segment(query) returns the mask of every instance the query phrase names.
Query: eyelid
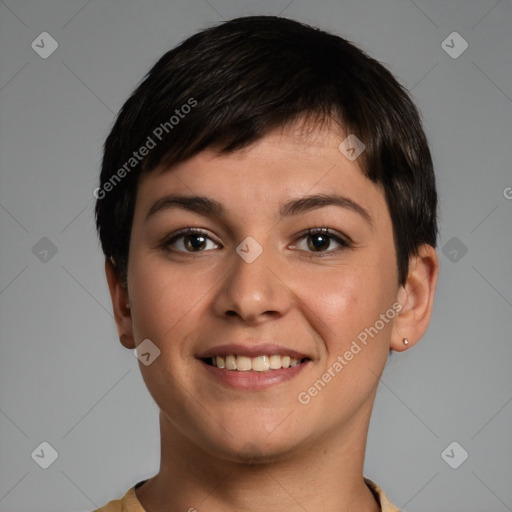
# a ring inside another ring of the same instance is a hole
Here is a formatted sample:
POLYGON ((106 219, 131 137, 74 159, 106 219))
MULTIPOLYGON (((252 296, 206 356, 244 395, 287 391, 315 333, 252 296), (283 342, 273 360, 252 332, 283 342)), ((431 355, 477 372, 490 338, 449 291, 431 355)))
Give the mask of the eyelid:
POLYGON ((324 234, 331 236, 332 238, 336 238, 340 240, 340 242, 350 245, 354 244, 353 240, 347 235, 331 228, 325 227, 312 227, 304 230, 297 235, 297 238, 301 238, 307 235, 324 234))
POLYGON ((207 251, 199 251, 195 252, 185 251, 179 250, 174 248, 170 248, 171 243, 184 236, 191 234, 201 235, 210 240, 214 242, 218 247, 223 245, 213 237, 212 237, 209 232, 201 228, 187 227, 174 232, 170 235, 165 237, 158 243, 158 247, 159 247, 165 250, 180 253, 196 254, 207 251))
MULTIPOLYGON (((326 235, 341 247, 334 249, 329 249, 325 251, 304 251, 308 256, 315 257, 333 256, 341 251, 354 247, 354 243, 351 238, 344 234, 330 228, 324 227, 312 227, 303 231, 296 236, 296 240, 302 240, 308 235, 312 236, 320 234, 326 235)), ((296 247, 296 242, 291 247, 296 247)))
MULTIPOLYGON (((323 251, 304 251, 313 256, 331 255, 345 249, 352 247, 354 244, 350 237, 333 229, 325 227, 311 227, 300 232, 295 238, 295 240, 302 240, 308 235, 313 236, 319 234, 325 234, 342 247, 323 251)), ((170 245, 180 238, 187 235, 192 234, 201 235, 210 240, 222 248, 222 244, 209 234, 209 232, 202 228, 187 227, 174 232, 168 236, 164 237, 162 241, 157 245, 164 250, 180 253, 197 254, 210 251, 212 249, 194 252, 179 250, 174 248, 170 249, 170 245)), ((292 247, 296 247, 296 242, 293 242, 292 247)))

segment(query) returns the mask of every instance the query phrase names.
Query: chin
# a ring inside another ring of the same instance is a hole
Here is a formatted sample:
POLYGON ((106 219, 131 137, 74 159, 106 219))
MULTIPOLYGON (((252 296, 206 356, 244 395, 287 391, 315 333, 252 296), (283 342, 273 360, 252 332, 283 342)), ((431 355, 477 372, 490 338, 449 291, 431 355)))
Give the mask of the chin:
POLYGON ((250 435, 246 432, 242 435, 230 438, 228 443, 224 444, 213 442, 213 452, 214 456, 220 459, 251 465, 256 465, 269 463, 287 459, 294 454, 297 454, 297 448, 301 443, 295 435, 287 435, 286 438, 275 435, 268 436, 265 431, 255 435, 250 435))

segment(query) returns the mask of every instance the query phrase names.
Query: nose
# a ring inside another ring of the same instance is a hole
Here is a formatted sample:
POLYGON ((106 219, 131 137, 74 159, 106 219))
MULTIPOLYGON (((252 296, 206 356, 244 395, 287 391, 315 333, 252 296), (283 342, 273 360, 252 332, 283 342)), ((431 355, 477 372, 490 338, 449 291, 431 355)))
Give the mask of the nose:
POLYGON ((215 313, 219 316, 236 318, 247 324, 255 325, 285 315, 291 305, 293 295, 288 283, 289 277, 285 276, 285 265, 270 248, 264 248, 262 253, 253 261, 249 263, 235 252, 229 262, 230 267, 215 297, 214 302, 215 313))

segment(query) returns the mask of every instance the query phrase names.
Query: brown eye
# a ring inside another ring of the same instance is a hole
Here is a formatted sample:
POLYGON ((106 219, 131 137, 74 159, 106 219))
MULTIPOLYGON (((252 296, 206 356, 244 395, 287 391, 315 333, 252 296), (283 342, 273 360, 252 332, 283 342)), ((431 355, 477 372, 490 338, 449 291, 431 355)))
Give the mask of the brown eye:
POLYGON ((161 246, 164 250, 180 252, 185 252, 192 253, 203 252, 210 249, 219 247, 220 246, 216 243, 203 231, 191 228, 188 228, 172 235, 171 237, 164 240, 161 246))
POLYGON ((184 245, 187 250, 195 251, 199 251, 205 248, 207 238, 201 235, 196 234, 183 235, 183 241, 184 245))
POLYGON ((314 251, 318 251, 323 250, 328 248, 331 242, 330 236, 321 233, 319 234, 308 235, 307 239, 308 241, 308 248, 314 251))
MULTIPOLYGON (((319 253, 326 253, 328 254, 340 251, 341 250, 350 247, 350 243, 342 237, 337 235, 331 230, 327 228, 311 228, 299 238, 302 239, 306 239, 306 247, 304 250, 308 252, 319 253), (332 244, 340 246, 337 248, 332 248, 332 244)), ((299 243, 298 248, 303 249, 299 243)))

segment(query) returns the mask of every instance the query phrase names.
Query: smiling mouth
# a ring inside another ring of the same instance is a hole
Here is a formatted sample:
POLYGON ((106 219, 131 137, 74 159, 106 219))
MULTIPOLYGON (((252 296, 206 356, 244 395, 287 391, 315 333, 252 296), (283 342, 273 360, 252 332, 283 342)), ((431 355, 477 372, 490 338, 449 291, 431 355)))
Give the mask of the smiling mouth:
POLYGON ((295 367, 300 364, 309 361, 309 358, 305 358, 299 359, 284 355, 260 355, 255 357, 251 357, 239 355, 215 356, 201 359, 206 363, 211 366, 232 371, 245 372, 253 371, 256 372, 264 372, 295 367))

